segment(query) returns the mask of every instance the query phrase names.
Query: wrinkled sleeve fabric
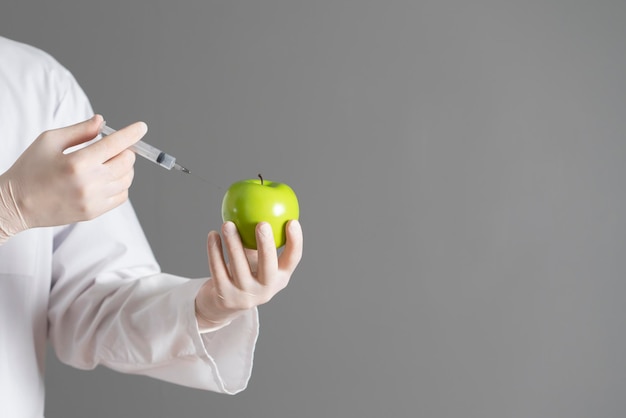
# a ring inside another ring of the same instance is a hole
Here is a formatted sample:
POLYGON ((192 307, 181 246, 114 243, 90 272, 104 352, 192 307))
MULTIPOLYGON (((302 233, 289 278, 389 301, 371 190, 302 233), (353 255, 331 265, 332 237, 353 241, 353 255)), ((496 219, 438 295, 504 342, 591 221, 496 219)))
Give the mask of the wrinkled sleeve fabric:
MULTIPOLYGON (((209 333, 199 333, 194 310, 194 299, 200 287, 207 279, 189 279, 161 272, 130 203, 121 206, 91 221, 53 228, 52 281, 48 309, 49 339, 58 357, 62 362, 81 369, 90 369, 102 365, 121 372, 145 375, 181 385, 224 393, 234 394, 246 388, 251 374, 254 350, 258 334, 258 313, 256 309, 250 310, 227 326, 209 333)), ((64 89, 55 108, 53 126, 66 126, 88 118, 94 114, 85 94, 69 73, 65 73, 59 83, 64 89)))
POLYGON ((117 210, 108 213, 92 221, 65 227, 56 234, 53 262, 53 282, 48 313, 50 340, 60 360, 77 368, 90 369, 102 365, 121 372, 141 374, 187 386, 232 394, 245 389, 251 373, 254 347, 258 333, 257 311, 253 310, 238 318, 226 327, 210 333, 200 334, 194 312, 194 300, 199 288, 207 279, 187 279, 159 272, 159 268, 151 254, 130 204, 125 204, 117 210))

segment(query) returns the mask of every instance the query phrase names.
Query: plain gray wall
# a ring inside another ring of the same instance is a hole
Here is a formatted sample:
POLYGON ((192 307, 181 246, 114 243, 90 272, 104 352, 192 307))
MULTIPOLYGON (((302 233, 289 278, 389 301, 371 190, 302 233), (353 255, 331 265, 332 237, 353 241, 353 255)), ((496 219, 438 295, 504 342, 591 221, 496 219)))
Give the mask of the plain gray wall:
POLYGON ((0 9, 1 34, 40 47, 52 54, 73 72, 99 111, 114 128, 142 119, 149 124, 148 141, 168 151, 210 183, 166 171, 138 159, 131 198, 164 271, 192 277, 208 275, 205 245, 207 231, 219 227, 221 198, 229 183, 261 173, 267 178, 289 183, 299 195, 305 239, 305 256, 288 289, 260 309, 262 326, 250 386, 238 396, 218 395, 106 370, 76 371, 48 358, 47 417, 246 417, 271 418, 370 417, 617 417, 626 414, 626 307, 626 194, 624 186, 626 146, 626 3, 622 0, 424 1, 314 0, 132 1, 110 0, 105 2, 4 0, 0 9))

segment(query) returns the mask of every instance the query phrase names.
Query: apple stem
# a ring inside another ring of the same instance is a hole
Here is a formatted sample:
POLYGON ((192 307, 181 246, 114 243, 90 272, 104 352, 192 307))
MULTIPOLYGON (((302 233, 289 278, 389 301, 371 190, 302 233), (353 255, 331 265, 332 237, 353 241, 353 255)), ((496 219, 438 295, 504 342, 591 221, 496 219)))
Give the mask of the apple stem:
POLYGON ((261 185, 265 184, 264 183, 264 181, 262 176, 259 172, 258 177, 259 177, 261 181, 261 185))

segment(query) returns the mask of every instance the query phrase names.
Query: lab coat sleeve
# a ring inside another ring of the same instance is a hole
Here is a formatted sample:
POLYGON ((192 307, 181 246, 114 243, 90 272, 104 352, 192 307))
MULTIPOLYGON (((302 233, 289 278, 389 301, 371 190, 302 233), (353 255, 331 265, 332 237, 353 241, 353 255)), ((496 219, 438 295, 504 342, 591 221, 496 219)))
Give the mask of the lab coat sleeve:
MULTIPOLYGON (((254 348, 258 334, 258 313, 256 309, 249 311, 224 328, 208 333, 199 334, 194 309, 194 302, 197 291, 206 279, 190 279, 162 273, 154 257, 130 203, 121 206, 93 220, 53 229, 52 280, 48 310, 50 341, 61 361, 78 368, 89 369, 102 365, 121 372, 145 375, 186 386, 232 394, 246 388, 251 372, 254 348)), ((70 73, 59 65, 49 73, 49 84, 59 91, 48 128, 68 126, 91 117, 94 113, 86 95, 70 73)))
POLYGON ((61 361, 78 368, 89 369, 102 365, 121 372, 145 375, 186 386, 224 393, 234 394, 246 388, 251 373, 254 348, 258 334, 258 314, 256 309, 247 312, 225 327, 213 332, 201 334, 198 329, 194 308, 194 299, 200 287, 207 279, 188 279, 160 272, 130 204, 126 204, 94 220, 58 229, 55 237, 53 263, 53 282, 48 313, 50 341, 61 361))

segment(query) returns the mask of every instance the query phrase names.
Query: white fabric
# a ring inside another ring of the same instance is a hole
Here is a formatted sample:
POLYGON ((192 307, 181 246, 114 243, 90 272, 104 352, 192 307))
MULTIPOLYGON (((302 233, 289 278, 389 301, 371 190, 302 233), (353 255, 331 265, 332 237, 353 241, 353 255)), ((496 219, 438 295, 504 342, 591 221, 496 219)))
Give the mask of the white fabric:
MULTIPOLYGON (((62 227, 32 229, 18 234, 0 246, 0 417, 42 417, 44 409, 44 363, 47 340, 51 343, 60 360, 76 368, 89 369, 102 365, 122 372, 141 374, 187 386, 232 394, 244 390, 250 377, 254 348, 258 334, 258 314, 255 308, 226 326, 211 333, 200 334, 194 314, 194 297, 205 279, 189 279, 161 273, 130 204, 125 204, 94 220, 62 227)), ((87 98, 70 73, 48 55, 35 48, 0 37, 0 140, 2 144, 0 156, 0 173, 5 172, 26 147, 44 130, 66 126, 89 118, 93 113, 87 98)))

